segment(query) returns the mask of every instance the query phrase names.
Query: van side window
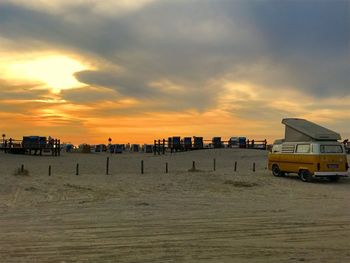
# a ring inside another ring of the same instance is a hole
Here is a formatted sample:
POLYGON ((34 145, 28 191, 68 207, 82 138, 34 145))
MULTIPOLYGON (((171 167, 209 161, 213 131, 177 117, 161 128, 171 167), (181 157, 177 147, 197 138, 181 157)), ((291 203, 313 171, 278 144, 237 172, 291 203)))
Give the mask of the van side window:
POLYGON ((294 153, 294 149, 295 145, 291 144, 283 144, 282 147, 282 153, 294 153))
POLYGON ((320 152, 323 153, 343 153, 343 149, 341 145, 321 145, 320 148, 320 152))
POLYGON ((298 144, 296 148, 296 152, 299 153, 309 153, 310 151, 310 144, 298 144))
POLYGON ((281 151, 281 145, 279 144, 275 144, 277 145, 273 145, 271 152, 276 153, 282 152, 281 151))

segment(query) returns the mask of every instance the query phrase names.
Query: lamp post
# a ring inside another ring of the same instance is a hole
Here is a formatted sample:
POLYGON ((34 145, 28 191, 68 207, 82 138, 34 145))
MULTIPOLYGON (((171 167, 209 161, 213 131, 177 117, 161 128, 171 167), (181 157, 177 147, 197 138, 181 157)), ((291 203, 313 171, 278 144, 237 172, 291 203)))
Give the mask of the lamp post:
POLYGON ((5 143, 5 139, 6 135, 4 134, 2 134, 3 141, 3 145, 5 143))
POLYGON ((108 145, 108 151, 111 152, 111 146, 112 138, 109 137, 108 140, 109 144, 108 145))

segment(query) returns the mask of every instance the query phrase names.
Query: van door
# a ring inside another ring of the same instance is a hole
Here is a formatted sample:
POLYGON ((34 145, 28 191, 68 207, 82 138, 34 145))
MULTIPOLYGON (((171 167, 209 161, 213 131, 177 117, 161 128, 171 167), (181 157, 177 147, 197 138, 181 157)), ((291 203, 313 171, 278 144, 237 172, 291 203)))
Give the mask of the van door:
POLYGON ((300 169, 301 170, 307 170, 312 173, 314 172, 315 163, 314 162, 313 157, 314 157, 311 152, 311 144, 309 143, 301 143, 296 145, 295 156, 295 162, 296 164, 294 168, 298 173, 300 169))
POLYGON ((287 143, 286 144, 282 144, 282 146, 280 158, 280 168, 282 171, 289 172, 295 172, 295 153, 294 155, 295 148, 295 144, 291 144, 287 143))

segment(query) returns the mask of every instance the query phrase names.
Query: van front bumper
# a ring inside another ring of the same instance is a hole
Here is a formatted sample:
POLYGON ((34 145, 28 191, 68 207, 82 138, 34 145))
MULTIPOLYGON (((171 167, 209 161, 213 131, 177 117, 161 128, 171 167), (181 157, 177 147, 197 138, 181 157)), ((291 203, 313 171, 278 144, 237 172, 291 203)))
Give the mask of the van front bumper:
POLYGON ((314 175, 314 177, 326 177, 333 176, 346 177, 350 176, 350 173, 348 172, 315 172, 314 175))

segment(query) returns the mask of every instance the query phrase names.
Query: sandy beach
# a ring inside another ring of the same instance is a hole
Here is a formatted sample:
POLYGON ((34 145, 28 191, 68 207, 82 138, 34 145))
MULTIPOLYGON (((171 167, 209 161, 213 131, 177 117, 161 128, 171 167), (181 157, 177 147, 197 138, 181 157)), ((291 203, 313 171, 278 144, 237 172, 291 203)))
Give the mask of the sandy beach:
POLYGON ((0 262, 280 262, 350 262, 350 239, 350 178, 345 178, 336 183, 317 180, 310 183, 303 183, 295 176, 280 178, 273 177, 266 167, 267 152, 247 149, 222 149, 187 152, 157 156, 141 153, 128 153, 119 155, 63 153, 61 157, 12 155, 0 153, 0 262), (22 165, 30 172, 29 176, 14 175, 14 170, 22 165), (109 175, 105 174, 106 157, 110 157, 109 175), (197 172, 187 171, 192 167, 192 161, 196 162, 197 172), (140 171, 140 161, 144 160, 144 175, 140 171), (52 166, 52 175, 48 176, 48 165, 52 166), (213 171, 213 158, 216 158, 216 171, 213 171), (169 173, 165 173, 165 162, 168 162, 169 173), (75 175, 77 162, 79 165, 79 176, 75 175), (234 161, 238 163, 237 172, 234 172, 234 161), (253 163, 257 164, 256 171, 252 171, 253 163))

